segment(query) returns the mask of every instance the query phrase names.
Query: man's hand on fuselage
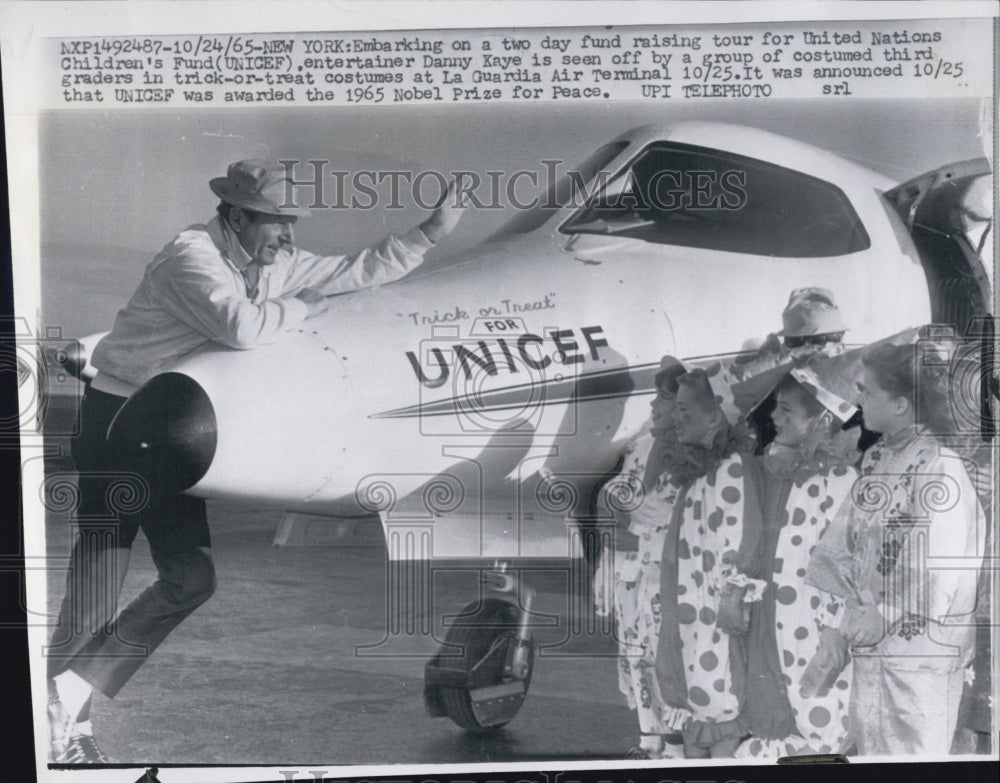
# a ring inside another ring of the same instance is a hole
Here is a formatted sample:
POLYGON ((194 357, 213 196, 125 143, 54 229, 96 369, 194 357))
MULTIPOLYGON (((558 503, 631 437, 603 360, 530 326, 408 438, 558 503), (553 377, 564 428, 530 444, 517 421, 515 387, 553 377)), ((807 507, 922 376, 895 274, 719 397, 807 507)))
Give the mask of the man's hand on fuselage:
POLYGON ((455 228, 467 209, 469 202, 468 192, 461 186, 463 178, 461 175, 452 181, 431 217, 419 226, 431 243, 436 243, 439 239, 449 233, 455 228))
POLYGON ((294 298, 298 299, 307 305, 308 309, 308 313, 307 318, 312 318, 325 312, 328 308, 328 297, 320 292, 310 287, 306 287, 294 294, 294 298))

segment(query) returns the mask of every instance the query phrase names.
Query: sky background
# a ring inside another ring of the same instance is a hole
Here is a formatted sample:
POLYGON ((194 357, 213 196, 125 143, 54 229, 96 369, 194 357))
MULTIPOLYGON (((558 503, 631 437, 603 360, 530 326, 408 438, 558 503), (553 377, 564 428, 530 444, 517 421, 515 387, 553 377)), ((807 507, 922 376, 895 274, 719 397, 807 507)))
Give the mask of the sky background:
MULTIPOLYGON (((325 159, 336 170, 489 171, 542 170, 542 160, 560 159, 570 166, 616 135, 642 124, 694 120, 724 121, 758 127, 808 142, 867 165, 900 181, 950 162, 983 155, 979 101, 969 99, 905 100, 819 100, 647 102, 552 102, 534 106, 449 104, 420 107, 213 109, 49 112, 40 118, 40 168, 43 325, 60 326, 68 337, 110 329, 114 316, 141 280, 143 269, 161 247, 186 225, 208 221, 217 202, 207 185, 209 178, 223 175, 229 162, 250 157, 325 159)), ((324 210, 296 225, 297 244, 318 253, 349 252, 376 241, 388 231, 404 231, 428 215, 404 196, 404 210, 324 210)), ((477 244, 512 214, 508 211, 487 210, 469 213, 456 231, 428 254, 427 269, 446 263, 448 257, 477 244)), ((388 183, 379 189, 387 202, 388 183)))

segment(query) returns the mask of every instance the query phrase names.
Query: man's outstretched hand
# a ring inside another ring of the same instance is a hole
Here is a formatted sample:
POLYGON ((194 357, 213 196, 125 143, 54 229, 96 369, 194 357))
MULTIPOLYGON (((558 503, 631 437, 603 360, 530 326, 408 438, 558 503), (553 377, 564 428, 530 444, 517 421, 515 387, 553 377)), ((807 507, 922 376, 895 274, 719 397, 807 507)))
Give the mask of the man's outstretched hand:
POLYGON ((462 176, 460 175, 450 183, 446 192, 434 212, 429 219, 419 226, 430 241, 434 243, 454 229, 464 214, 469 202, 468 193, 462 187, 462 176))
POLYGON ((308 319, 324 313, 328 308, 329 301, 327 296, 310 287, 306 287, 298 291, 293 297, 307 304, 308 310, 308 319))

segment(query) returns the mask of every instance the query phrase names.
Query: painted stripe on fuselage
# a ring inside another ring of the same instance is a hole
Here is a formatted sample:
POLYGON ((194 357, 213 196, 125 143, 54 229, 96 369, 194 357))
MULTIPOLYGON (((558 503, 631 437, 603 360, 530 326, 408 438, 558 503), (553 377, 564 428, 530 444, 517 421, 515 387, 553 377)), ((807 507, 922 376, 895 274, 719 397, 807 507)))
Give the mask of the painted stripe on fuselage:
POLYGON ((652 391, 654 377, 660 365, 655 363, 585 374, 577 377, 547 380, 515 385, 477 394, 457 396, 442 400, 400 408, 370 415, 369 418, 410 418, 420 416, 440 416, 460 413, 477 413, 524 408, 530 405, 560 404, 574 400, 579 401, 627 397, 652 391))
MULTIPOLYGON (((369 415, 371 419, 404 418, 479 413, 524 408, 530 405, 543 405, 627 397, 651 393, 654 389, 654 378, 659 368, 658 362, 585 374, 577 377, 546 380, 505 387, 475 395, 462 395, 428 403, 409 406, 369 415)), ((740 354, 724 353, 692 357, 683 360, 688 366, 704 364, 717 359, 730 359, 740 354)))

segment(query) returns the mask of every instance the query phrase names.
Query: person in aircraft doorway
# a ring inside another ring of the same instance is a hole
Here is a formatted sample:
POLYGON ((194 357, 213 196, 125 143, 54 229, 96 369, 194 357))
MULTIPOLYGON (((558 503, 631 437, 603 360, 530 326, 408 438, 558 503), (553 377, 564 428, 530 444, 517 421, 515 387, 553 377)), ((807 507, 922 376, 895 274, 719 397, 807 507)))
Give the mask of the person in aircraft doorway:
POLYGON ((754 353, 739 357, 735 360, 732 371, 737 381, 788 362, 800 363, 816 352, 830 357, 844 352, 843 335, 847 331, 831 290, 816 287, 795 288, 790 294, 788 303, 782 314, 783 327, 779 332, 770 334, 754 353))
MULTIPOLYGON (((737 383, 745 380, 782 365, 802 366, 815 356, 833 357, 842 354, 846 348, 842 338, 847 330, 831 291, 817 286, 793 289, 782 315, 783 328, 779 332, 771 334, 754 352, 738 355, 729 369, 737 383)), ((771 398, 766 404, 754 410, 747 421, 753 426, 759 444, 770 443, 776 435, 771 417, 774 402, 771 398)), ((877 436, 864 429, 859 413, 844 428, 861 427, 855 430, 861 450, 872 444, 877 436)))

